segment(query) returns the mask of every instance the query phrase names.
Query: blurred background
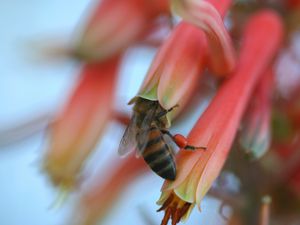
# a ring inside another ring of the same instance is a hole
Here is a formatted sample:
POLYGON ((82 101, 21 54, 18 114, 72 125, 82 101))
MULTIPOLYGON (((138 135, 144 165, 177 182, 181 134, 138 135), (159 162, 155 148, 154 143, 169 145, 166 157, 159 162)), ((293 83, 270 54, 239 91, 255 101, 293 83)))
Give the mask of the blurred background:
POLYGON ((67 35, 72 32, 78 20, 87 6, 87 1, 45 1, 31 0, 27 1, 1 0, 0 15, 1 38, 0 45, 0 102, 1 106, 0 119, 0 131, 1 135, 0 152, 0 175, 1 181, 0 200, 0 224, 15 225, 27 223, 32 224, 60 224, 66 214, 67 206, 57 210, 48 210, 57 193, 51 187, 46 178, 41 172, 41 161, 43 149, 45 145, 45 130, 48 121, 65 99, 66 93, 72 86, 76 69, 73 65, 63 64, 48 65, 40 62, 34 53, 38 51, 34 43, 57 34, 67 35), (25 130, 15 128, 28 123, 25 130), (32 130, 32 135, 27 135, 27 130, 32 130))
MULTIPOLYGON (((74 33, 78 26, 78 21, 84 21, 84 15, 91 6, 89 1, 79 0, 75 1, 67 0, 63 1, 55 0, 48 1, 32 0, 23 1, 11 0, 1 0, 0 9, 0 113, 0 225, 19 225, 23 224, 40 225, 63 225, 70 214, 76 194, 72 194, 62 205, 54 204, 59 193, 51 184, 41 170, 41 162, 47 143, 47 134, 46 129, 49 122, 59 110, 70 94, 77 80, 81 65, 74 62, 49 62, 41 57, 40 47, 49 44, 66 42, 74 33)), ((159 196, 162 179, 152 173, 148 173, 125 189, 121 199, 103 224, 107 225, 124 224, 159 224, 164 213, 155 213, 158 207, 155 203, 159 196)), ((136 48, 127 52, 127 56, 123 63, 117 96, 116 105, 126 112, 130 113, 130 108, 126 107, 124 103, 128 102, 136 93, 155 52, 155 48, 136 48)), ((111 160, 117 157, 118 142, 125 128, 117 123, 111 123, 106 134, 99 144, 93 158, 89 161, 84 175, 87 183, 99 178, 111 160)), ((223 220, 219 215, 218 208, 220 204, 217 200, 206 197, 202 205, 202 213, 195 209, 187 224, 223 224, 223 220)), ((203 109, 205 103, 186 122, 184 127, 179 125, 173 129, 186 134, 203 109)))

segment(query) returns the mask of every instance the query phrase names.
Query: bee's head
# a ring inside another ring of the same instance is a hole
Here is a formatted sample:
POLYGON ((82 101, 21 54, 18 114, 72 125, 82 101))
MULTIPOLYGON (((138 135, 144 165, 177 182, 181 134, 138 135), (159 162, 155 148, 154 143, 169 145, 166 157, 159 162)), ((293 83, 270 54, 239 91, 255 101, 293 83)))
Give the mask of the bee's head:
POLYGON ((157 106, 157 101, 154 101, 146 99, 139 97, 135 97, 128 103, 130 104, 134 104, 133 110, 137 113, 144 113, 148 111, 150 109, 157 106))

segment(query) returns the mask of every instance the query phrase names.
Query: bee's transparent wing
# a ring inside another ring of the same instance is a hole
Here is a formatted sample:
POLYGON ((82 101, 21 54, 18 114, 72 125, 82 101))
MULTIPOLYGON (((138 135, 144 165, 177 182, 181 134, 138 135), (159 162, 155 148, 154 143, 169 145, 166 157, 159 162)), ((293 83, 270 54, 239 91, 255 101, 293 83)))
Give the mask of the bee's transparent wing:
POLYGON ((139 130, 139 133, 137 137, 138 137, 138 146, 136 152, 136 156, 137 158, 141 157, 142 154, 145 149, 149 139, 149 133, 150 125, 149 128, 144 128, 139 130))
POLYGON ((133 115, 129 124, 127 127, 121 140, 120 143, 118 150, 118 154, 122 156, 123 156, 131 152, 136 149, 137 145, 136 138, 137 131, 136 122, 137 119, 135 115, 133 115))
POLYGON ((152 123, 155 119, 156 107, 153 107, 147 111, 147 113, 141 125, 141 127, 139 130, 138 139, 138 147, 136 153, 136 157, 140 157, 144 151, 149 140, 150 136, 150 130, 152 125, 151 125, 152 123))

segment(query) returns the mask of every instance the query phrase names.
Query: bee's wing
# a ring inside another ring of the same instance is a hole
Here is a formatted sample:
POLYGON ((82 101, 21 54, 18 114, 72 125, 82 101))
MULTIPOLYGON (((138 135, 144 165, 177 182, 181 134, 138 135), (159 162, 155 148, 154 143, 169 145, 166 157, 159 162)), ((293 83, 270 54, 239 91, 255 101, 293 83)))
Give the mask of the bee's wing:
POLYGON ((149 128, 144 128, 139 130, 139 133, 137 137, 138 137, 138 146, 136 152, 136 157, 139 158, 142 154, 145 149, 149 139, 149 130, 150 126, 149 128))
POLYGON ((138 141, 139 145, 136 152, 136 157, 140 157, 145 149, 150 137, 150 132, 151 126, 156 126, 153 124, 151 125, 152 121, 155 119, 156 107, 152 107, 154 108, 149 109, 141 125, 138 136, 138 141))
POLYGON ((137 119, 135 115, 134 114, 128 126, 127 127, 121 140, 120 143, 118 150, 119 155, 123 156, 131 152, 136 149, 137 145, 136 138, 137 131, 136 122, 137 119))

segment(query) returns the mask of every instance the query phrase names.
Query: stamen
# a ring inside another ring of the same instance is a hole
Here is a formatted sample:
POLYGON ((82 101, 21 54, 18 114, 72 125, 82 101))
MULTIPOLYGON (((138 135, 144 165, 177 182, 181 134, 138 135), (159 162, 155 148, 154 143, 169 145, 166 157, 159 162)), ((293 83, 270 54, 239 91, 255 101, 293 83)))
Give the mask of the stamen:
POLYGON ((170 218, 171 212, 171 208, 168 208, 166 211, 163 219, 161 225, 167 225, 170 218))
POLYGON ((163 203, 162 207, 157 210, 157 212, 164 210, 167 206, 169 206, 172 201, 173 201, 174 196, 172 193, 164 203, 163 203))
POLYGON ((170 217, 172 221, 172 225, 175 225, 180 222, 181 218, 187 213, 191 205, 191 203, 186 202, 182 200, 173 193, 170 194, 170 195, 164 203, 162 207, 158 210, 157 211, 165 210, 165 214, 161 225, 166 225, 170 219, 170 217))
POLYGON ((191 205, 191 203, 186 202, 182 208, 181 210, 180 217, 180 218, 184 216, 187 212, 191 205))
POLYGON ((180 218, 181 210, 179 209, 177 209, 174 214, 174 217, 172 219, 172 225, 176 225, 180 220, 181 216, 180 218))
POLYGON ((176 212, 180 209, 177 209, 178 204, 179 203, 175 200, 172 205, 171 207, 172 211, 171 217, 172 221, 172 225, 174 225, 174 221, 175 223, 176 225, 176 220, 177 220, 175 216, 176 216, 176 212))

